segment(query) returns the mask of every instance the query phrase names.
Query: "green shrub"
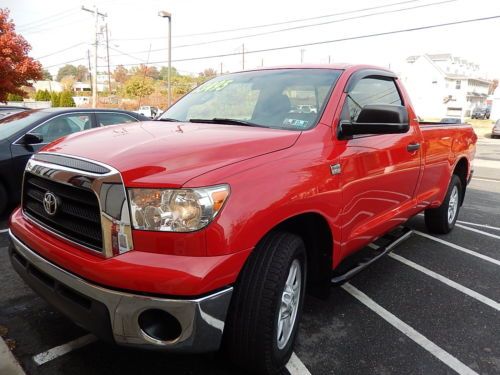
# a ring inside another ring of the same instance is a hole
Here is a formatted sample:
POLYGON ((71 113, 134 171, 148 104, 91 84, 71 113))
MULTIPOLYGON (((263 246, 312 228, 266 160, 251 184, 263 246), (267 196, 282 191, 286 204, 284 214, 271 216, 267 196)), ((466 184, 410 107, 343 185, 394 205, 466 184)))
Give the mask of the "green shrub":
POLYGON ((59 107, 60 105, 60 94, 56 92, 52 92, 50 96, 50 100, 52 105, 52 107, 59 107))
POLYGON ((7 101, 23 101, 23 97, 22 96, 17 94, 13 94, 9 93, 7 96, 7 101))
POLYGON ((64 91, 61 93, 59 105, 61 107, 75 107, 75 103, 72 97, 72 92, 70 91, 64 91))

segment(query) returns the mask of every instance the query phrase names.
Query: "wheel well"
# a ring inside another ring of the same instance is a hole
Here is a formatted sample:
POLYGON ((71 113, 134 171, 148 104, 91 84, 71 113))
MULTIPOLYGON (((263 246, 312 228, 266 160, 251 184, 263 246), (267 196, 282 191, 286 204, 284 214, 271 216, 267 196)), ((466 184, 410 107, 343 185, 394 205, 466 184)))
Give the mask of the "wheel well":
POLYGON ((326 298, 330 290, 330 284, 329 282, 331 274, 333 241, 332 233, 327 221, 322 215, 315 213, 304 213, 288 219, 276 226, 273 230, 277 230, 289 232, 300 236, 303 240, 306 246, 308 266, 308 293, 320 298, 326 298))
POLYGON ((464 200, 467 184, 468 162, 466 158, 461 158, 455 167, 453 174, 458 176, 460 178, 462 186, 461 203, 462 205, 464 200))

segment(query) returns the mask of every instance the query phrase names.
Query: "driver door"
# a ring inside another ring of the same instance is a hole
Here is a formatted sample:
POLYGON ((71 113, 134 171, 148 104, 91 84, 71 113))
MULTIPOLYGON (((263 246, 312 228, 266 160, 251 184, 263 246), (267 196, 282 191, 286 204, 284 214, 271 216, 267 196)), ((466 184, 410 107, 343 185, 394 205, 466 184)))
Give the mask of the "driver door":
MULTIPOLYGON (((343 252, 346 256, 365 245, 389 230, 405 221, 405 213, 414 208, 414 195, 420 172, 421 152, 417 145, 420 139, 418 130, 410 119, 410 128, 408 132, 401 134, 355 135, 350 139, 338 141, 343 151, 340 156, 341 172, 341 187, 343 203, 343 210, 341 215, 343 252)), ((369 76, 358 81, 348 92, 342 109, 341 120, 355 122, 362 106, 370 104, 382 104, 405 105, 394 78, 379 76, 369 76)))

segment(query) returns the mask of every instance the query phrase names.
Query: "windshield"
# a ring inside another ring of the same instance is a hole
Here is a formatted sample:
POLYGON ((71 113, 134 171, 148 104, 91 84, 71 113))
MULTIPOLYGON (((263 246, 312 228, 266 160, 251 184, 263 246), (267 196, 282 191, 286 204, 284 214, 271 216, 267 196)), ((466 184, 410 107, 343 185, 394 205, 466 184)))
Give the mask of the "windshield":
POLYGON ((205 120, 212 122, 231 123, 226 120, 237 120, 242 125, 253 125, 273 128, 305 130, 313 127, 318 122, 333 87, 341 73, 341 70, 321 69, 277 69, 229 74, 215 78, 198 87, 176 103, 161 116, 158 120, 179 121, 190 121, 201 122, 205 120))
POLYGON ((47 113, 40 111, 35 110, 33 111, 25 111, 0 119, 0 140, 6 139, 15 134, 24 128, 28 126, 34 122, 42 118, 47 116, 47 113))

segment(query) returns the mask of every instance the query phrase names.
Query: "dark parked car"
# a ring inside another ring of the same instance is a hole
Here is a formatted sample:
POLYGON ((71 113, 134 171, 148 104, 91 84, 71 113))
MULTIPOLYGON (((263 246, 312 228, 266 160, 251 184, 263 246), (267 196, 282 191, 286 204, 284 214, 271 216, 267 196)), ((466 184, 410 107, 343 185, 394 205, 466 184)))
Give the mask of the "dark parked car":
POLYGON ((459 118, 451 117, 445 117, 447 118, 443 118, 438 122, 445 124, 461 124, 462 122, 463 121, 459 118))
POLYGON ((23 172, 26 164, 31 155, 47 144, 63 136, 73 133, 97 127, 121 123, 144 121, 149 119, 139 114, 127 111, 108 109, 72 109, 51 108, 36 110, 26 110, 0 119, 0 215, 6 210, 8 203, 14 204, 19 203, 23 172))
POLYGON ((489 119, 490 117, 490 108, 488 107, 475 107, 471 115, 471 118, 474 119, 489 119))
POLYGON ((11 115, 17 113, 31 109, 27 107, 17 106, 10 106, 0 105, 0 119, 11 115))

